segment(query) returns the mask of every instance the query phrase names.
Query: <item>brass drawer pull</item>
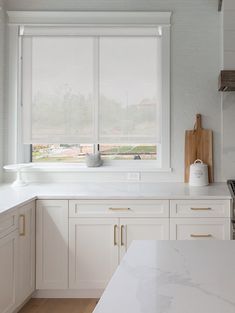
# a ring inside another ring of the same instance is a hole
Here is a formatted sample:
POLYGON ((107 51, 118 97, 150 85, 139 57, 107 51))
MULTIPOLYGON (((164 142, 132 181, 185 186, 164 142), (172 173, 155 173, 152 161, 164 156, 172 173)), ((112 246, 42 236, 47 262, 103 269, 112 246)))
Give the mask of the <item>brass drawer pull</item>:
POLYGON ((212 209, 208 207, 209 208, 191 208, 191 210, 196 211, 208 211, 212 209))
POLYGON ((19 236, 25 236, 26 234, 26 227, 25 216, 26 215, 22 214, 19 216, 19 220, 20 220, 24 221, 22 223, 23 227, 22 231, 19 232, 19 236))
POLYGON ((117 231, 118 225, 114 225, 114 245, 115 247, 118 243, 117 242, 117 231))
POLYGON ((110 207, 109 210, 114 211, 127 211, 132 209, 129 208, 116 208, 110 207))
POLYGON ((123 238, 124 236, 123 235, 124 225, 121 225, 121 246, 124 246, 125 244, 123 238))
POLYGON ((190 236, 193 238, 208 238, 213 237, 212 234, 191 234, 190 236))

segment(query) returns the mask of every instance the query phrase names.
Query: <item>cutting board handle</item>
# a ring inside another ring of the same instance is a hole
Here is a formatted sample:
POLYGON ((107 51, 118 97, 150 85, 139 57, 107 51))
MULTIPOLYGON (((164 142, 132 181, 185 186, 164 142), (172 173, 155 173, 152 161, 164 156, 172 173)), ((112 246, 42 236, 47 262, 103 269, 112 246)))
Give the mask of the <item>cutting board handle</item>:
POLYGON ((201 114, 197 114, 196 117, 196 121, 194 126, 194 130, 202 129, 201 114))

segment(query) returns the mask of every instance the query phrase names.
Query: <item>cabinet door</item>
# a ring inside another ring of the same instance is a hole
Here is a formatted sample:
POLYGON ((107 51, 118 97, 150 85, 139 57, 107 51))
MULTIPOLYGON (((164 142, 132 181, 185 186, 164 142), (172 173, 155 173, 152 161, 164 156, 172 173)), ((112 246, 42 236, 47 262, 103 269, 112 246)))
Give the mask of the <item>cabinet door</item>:
POLYGON ((19 233, 18 244, 19 248, 18 277, 18 281, 17 296, 19 304, 23 303, 33 292, 35 289, 35 201, 29 204, 20 208, 19 211, 19 233))
POLYGON ((0 218, 0 238, 1 238, 7 235, 17 229, 18 225, 18 211, 17 209, 13 211, 10 211, 10 213, 1 213, 0 218))
POLYGON ((118 255, 119 251, 118 244, 118 219, 108 218, 75 218, 70 219, 69 230, 69 287, 72 289, 104 289, 110 279, 118 264, 118 255))
POLYGON ((172 218, 170 222, 170 238, 173 240, 229 240, 230 238, 231 230, 230 232, 231 226, 231 222, 229 218, 172 218))
POLYGON ((16 306, 16 286, 17 280, 16 282, 17 264, 17 231, 15 231, 0 239, 0 313, 11 313, 16 306))
POLYGON ((68 288, 68 200, 38 200, 36 206, 36 289, 64 289, 68 288))
POLYGON ((120 255, 121 259, 133 240, 169 240, 169 218, 146 218, 148 219, 140 218, 124 218, 120 220, 120 247, 121 251, 120 255))

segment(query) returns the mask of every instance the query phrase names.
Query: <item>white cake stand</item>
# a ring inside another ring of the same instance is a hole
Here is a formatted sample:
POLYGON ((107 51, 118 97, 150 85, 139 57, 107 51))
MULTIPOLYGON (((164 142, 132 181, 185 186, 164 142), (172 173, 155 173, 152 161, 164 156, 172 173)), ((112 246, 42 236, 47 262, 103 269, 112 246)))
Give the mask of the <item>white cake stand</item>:
POLYGON ((16 187, 20 187, 25 186, 28 184, 22 179, 21 170, 25 168, 32 167, 32 164, 30 163, 23 163, 21 164, 16 164, 8 165, 4 166, 4 169, 12 171, 16 171, 17 173, 17 177, 15 181, 13 182, 12 186, 16 187))

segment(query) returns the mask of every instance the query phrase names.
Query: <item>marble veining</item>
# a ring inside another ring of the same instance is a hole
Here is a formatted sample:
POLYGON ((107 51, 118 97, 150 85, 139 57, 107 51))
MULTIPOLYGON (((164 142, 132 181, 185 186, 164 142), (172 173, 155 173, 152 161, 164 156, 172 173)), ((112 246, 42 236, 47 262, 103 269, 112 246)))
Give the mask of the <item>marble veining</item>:
POLYGON ((235 247, 234 243, 230 241, 204 242, 192 241, 194 242, 182 241, 137 241, 133 243, 110 282, 101 299, 94 313, 168 313, 235 313, 235 272, 234 268, 235 260, 235 247))

